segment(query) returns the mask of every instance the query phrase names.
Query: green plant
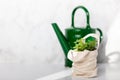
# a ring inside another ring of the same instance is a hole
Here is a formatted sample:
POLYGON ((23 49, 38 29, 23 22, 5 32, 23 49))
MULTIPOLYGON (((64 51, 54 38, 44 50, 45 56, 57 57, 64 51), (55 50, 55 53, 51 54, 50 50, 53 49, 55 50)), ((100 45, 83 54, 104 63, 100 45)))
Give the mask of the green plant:
POLYGON ((86 46, 86 44, 83 38, 80 39, 75 41, 75 46, 73 48, 77 51, 81 51, 85 50, 86 46))
POLYGON ((79 39, 75 41, 75 46, 72 48, 77 51, 82 51, 86 49, 86 50, 90 50, 91 51, 96 49, 97 44, 97 40, 93 37, 88 37, 88 38, 84 40, 83 38, 79 39))
POLYGON ((86 49, 91 51, 96 49, 96 41, 89 41, 91 42, 87 42, 87 46, 86 49))
POLYGON ((89 36, 91 37, 89 37, 84 41, 88 44, 87 45, 86 49, 91 51, 96 49, 97 43, 97 42, 96 38, 89 36))

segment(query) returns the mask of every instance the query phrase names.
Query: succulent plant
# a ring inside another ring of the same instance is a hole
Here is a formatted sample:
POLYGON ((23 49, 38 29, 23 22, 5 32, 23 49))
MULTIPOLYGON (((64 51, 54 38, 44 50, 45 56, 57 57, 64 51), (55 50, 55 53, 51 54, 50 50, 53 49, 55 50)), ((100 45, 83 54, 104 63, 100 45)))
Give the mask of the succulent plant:
POLYGON ((91 51, 96 49, 97 43, 97 42, 96 38, 89 36, 91 37, 89 37, 84 41, 88 44, 87 45, 86 49, 91 51))

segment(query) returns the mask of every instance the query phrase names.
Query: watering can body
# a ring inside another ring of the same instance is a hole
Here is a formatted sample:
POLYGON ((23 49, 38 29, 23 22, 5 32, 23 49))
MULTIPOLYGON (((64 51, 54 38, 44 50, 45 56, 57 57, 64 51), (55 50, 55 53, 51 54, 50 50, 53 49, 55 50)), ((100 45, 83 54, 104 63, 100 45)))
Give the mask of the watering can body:
POLYGON ((65 35, 67 39, 71 46, 71 48, 75 46, 74 42, 78 39, 82 38, 88 34, 91 33, 96 33, 96 29, 86 28, 70 28, 65 30, 65 35))
POLYGON ((68 67, 72 67, 72 63, 67 57, 68 52, 71 48, 72 50, 75 45, 74 42, 78 39, 82 38, 88 34, 92 33, 96 33, 99 32, 100 36, 100 43, 102 39, 103 34, 102 36, 102 31, 98 28, 91 28, 90 24, 89 23, 89 16, 90 18, 88 10, 84 7, 83 6, 79 6, 75 8, 72 13, 71 26, 70 28, 65 29, 65 37, 62 33, 62 31, 61 31, 56 23, 52 23, 53 28, 56 34, 61 45, 65 55, 65 66, 68 67), (76 10, 80 8, 83 9, 86 13, 86 19, 87 17, 86 23, 87 23, 85 27, 75 27, 74 22, 74 18, 76 10))

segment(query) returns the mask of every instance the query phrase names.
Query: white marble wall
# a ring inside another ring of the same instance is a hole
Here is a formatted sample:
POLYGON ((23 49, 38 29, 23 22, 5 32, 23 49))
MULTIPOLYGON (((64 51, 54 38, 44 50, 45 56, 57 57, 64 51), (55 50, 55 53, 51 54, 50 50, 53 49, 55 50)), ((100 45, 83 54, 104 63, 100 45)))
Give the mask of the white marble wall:
MULTIPOLYGON (((103 44, 105 45, 107 38, 105 33, 109 30, 110 26, 114 19, 118 11, 120 2, 119 0, 0 0, 0 63, 22 63, 20 64, 29 63, 63 63, 64 61, 64 56, 55 34, 51 26, 52 21, 53 22, 57 22, 63 32, 65 28, 69 27, 71 23, 71 13, 73 8, 79 5, 83 5, 87 7, 89 9, 91 17, 91 26, 93 27, 97 27, 101 28, 104 32, 105 37, 104 38, 103 44)), ((80 11, 78 11, 76 19, 76 25, 84 26, 85 24, 85 17, 84 17, 80 15, 84 15, 84 13, 80 11)), ((104 49, 102 49, 101 52, 103 51, 104 53, 104 49)), ((104 45, 103 48, 105 47, 104 45)))

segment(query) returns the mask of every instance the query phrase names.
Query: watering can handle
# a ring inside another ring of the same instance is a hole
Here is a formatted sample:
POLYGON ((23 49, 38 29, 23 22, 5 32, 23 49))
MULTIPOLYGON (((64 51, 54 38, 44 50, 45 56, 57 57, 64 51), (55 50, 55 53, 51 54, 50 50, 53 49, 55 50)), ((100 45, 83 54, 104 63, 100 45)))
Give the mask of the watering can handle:
POLYGON ((72 13, 72 24, 71 25, 74 29, 75 27, 74 22, 74 18, 76 10, 80 8, 84 10, 85 11, 87 20, 86 19, 87 27, 87 28, 91 28, 90 27, 89 21, 90 23, 89 18, 89 14, 88 10, 84 7, 83 6, 79 6, 75 8, 72 13))
POLYGON ((101 30, 102 29, 97 28, 96 30, 100 33, 100 42, 101 42, 103 38, 103 34, 101 30))

